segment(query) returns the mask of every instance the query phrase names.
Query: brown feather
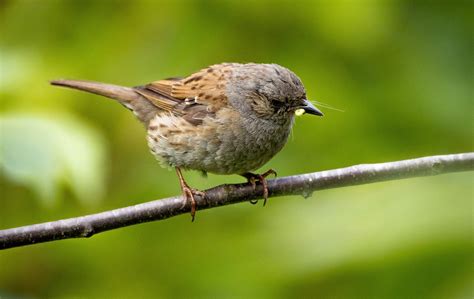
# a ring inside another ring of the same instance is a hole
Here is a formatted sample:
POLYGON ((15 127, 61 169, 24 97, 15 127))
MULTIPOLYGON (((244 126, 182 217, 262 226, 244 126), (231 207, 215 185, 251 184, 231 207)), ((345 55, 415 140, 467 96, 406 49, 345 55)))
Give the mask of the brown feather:
POLYGON ((201 123, 206 116, 213 116, 219 109, 228 105, 227 98, 225 94, 226 81, 231 71, 232 64, 222 64, 208 67, 182 79, 177 78, 155 81, 144 86, 134 87, 137 92, 148 99, 152 104, 161 109, 183 117, 189 122, 196 125, 201 123))
POLYGON ((181 102, 180 100, 172 98, 172 97, 165 95, 163 93, 150 89, 145 86, 146 87, 135 87, 134 90, 138 93, 146 98, 154 105, 159 108, 163 110, 173 112, 175 106, 181 102))

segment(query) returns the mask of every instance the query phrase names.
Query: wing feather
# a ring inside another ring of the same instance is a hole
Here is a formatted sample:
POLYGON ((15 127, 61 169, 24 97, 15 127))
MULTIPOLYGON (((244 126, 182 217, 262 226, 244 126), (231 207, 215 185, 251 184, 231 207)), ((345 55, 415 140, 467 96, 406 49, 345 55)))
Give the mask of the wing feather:
POLYGON ((193 124, 200 124, 205 117, 214 115, 220 109, 228 105, 227 98, 225 94, 226 83, 231 71, 232 64, 221 64, 211 66, 201 70, 188 77, 181 79, 177 78, 155 81, 144 86, 136 87, 135 90, 140 94, 147 98, 152 104, 161 109, 183 117, 193 124))

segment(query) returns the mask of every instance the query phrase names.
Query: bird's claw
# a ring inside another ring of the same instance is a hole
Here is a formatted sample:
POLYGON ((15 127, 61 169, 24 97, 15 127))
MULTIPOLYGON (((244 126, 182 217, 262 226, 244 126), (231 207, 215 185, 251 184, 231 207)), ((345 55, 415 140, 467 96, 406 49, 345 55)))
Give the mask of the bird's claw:
POLYGON ((196 212, 197 210, 197 204, 194 196, 197 195, 202 197, 203 199, 205 196, 205 192, 203 192, 199 190, 188 187, 190 186, 184 185, 186 186, 182 186, 182 189, 184 200, 182 207, 183 208, 185 207, 188 201, 190 202, 191 206, 191 212, 192 222, 194 221, 196 212))
POLYGON ((197 195, 203 197, 201 198, 205 198, 206 194, 206 193, 196 189, 189 187, 189 185, 185 182, 184 178, 181 173, 180 169, 176 167, 176 172, 177 172, 182 191, 184 200, 182 207, 183 208, 185 207, 189 199, 191 206, 191 212, 192 222, 194 221, 196 212, 197 210, 197 204, 194 196, 197 195))
MULTIPOLYGON (((268 198, 268 184, 266 178, 267 176, 272 175, 277 176, 277 174, 273 169, 269 169, 269 170, 262 174, 246 173, 241 176, 244 176, 252 186, 255 191, 256 187, 256 183, 257 179, 262 185, 263 189, 263 200, 264 198, 263 206, 265 206, 268 198)), ((252 204, 255 204, 259 201, 255 199, 248 201, 252 204)))

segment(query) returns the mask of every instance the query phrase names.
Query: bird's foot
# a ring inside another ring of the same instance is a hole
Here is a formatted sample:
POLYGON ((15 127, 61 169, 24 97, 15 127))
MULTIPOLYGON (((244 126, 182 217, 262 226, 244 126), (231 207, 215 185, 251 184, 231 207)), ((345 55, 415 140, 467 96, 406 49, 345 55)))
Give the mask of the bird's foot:
MULTIPOLYGON (((277 176, 277 174, 273 169, 269 169, 269 170, 262 174, 256 174, 248 172, 241 175, 246 178, 247 178, 249 184, 250 183, 255 191, 256 187, 256 182, 258 181, 262 184, 263 190, 263 200, 264 198, 263 206, 265 206, 268 198, 268 186, 266 178, 267 176, 272 175, 277 176)), ((259 200, 250 200, 251 205, 252 204, 256 204, 259 200)))
POLYGON ((194 196, 197 195, 202 197, 205 198, 205 192, 189 187, 189 186, 185 181, 180 169, 176 166, 176 171, 178 176, 184 199, 183 206, 184 207, 187 203, 189 201, 191 205, 191 212, 192 222, 194 221, 196 212, 197 210, 197 206, 196 201, 194 196))

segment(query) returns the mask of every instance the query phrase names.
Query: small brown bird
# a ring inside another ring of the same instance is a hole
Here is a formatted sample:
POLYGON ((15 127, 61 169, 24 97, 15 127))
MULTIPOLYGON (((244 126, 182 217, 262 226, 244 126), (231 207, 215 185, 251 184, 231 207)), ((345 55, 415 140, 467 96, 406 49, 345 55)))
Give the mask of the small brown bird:
POLYGON ((258 180, 263 186, 264 205, 268 196, 266 176, 276 174, 272 169, 260 175, 251 172, 263 165, 279 152, 287 141, 294 121, 295 113, 304 112, 320 116, 324 115, 306 97, 306 91, 301 81, 292 71, 276 64, 254 64, 222 63, 205 68, 185 78, 171 78, 132 88, 86 81, 72 80, 53 80, 51 84, 82 90, 114 99, 133 112, 146 127, 148 143, 151 151, 163 166, 174 167, 177 173, 185 201, 190 201, 192 220, 196 210, 195 194, 206 196, 203 192, 190 188, 182 176, 181 169, 189 169, 218 174, 238 174, 244 176, 254 187, 258 180))

